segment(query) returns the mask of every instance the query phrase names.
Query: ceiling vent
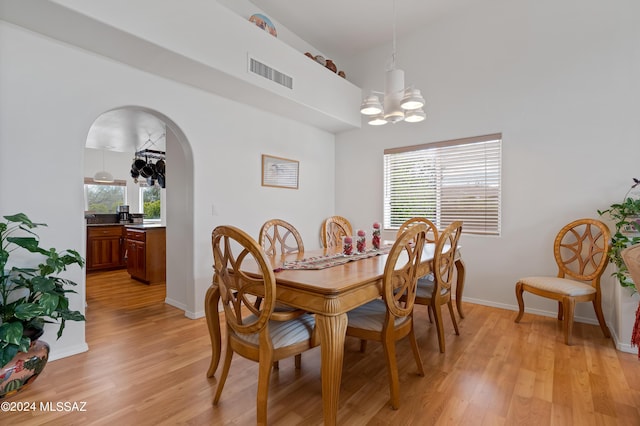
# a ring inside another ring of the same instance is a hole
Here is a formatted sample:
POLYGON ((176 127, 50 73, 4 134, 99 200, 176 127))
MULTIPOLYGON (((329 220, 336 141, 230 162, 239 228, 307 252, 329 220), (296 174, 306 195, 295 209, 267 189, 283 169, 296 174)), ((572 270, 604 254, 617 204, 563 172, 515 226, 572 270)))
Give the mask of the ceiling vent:
POLYGON ((290 89, 294 88, 293 87, 293 78, 261 62, 254 58, 249 56, 249 71, 290 89))

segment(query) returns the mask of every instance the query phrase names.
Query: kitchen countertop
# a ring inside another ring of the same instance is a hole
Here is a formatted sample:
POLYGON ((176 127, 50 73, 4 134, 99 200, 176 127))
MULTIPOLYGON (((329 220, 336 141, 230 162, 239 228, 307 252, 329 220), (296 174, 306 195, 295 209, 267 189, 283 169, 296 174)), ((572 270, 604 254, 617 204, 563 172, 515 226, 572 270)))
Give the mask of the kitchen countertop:
POLYGON ((87 224, 86 227, 93 227, 116 226, 124 226, 128 228, 137 229, 148 229, 161 228, 165 228, 165 225, 155 224, 147 224, 143 223, 139 224, 131 223, 102 223, 100 224, 87 224))
POLYGON ((141 224, 125 224, 126 229, 127 228, 136 229, 151 229, 162 228, 166 228, 166 226, 159 224, 147 224, 143 223, 141 224))

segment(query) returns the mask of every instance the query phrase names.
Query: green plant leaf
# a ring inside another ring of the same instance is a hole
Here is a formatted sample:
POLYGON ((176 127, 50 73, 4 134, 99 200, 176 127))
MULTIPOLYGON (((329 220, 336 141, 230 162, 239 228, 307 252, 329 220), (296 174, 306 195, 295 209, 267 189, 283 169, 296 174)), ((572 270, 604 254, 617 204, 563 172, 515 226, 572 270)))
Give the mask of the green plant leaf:
POLYGON ((13 322, 3 323, 0 327, 0 342, 5 342, 10 344, 19 345, 22 338, 23 332, 23 328, 22 324, 18 320, 13 322))
POLYGON ((31 281, 33 292, 38 293, 44 293, 53 291, 56 287, 53 279, 46 277, 37 276, 33 278, 32 277, 31 281))
POLYGON ((28 228, 34 228, 40 226, 48 226, 43 223, 35 223, 30 220, 26 214, 22 213, 19 213, 14 215, 3 216, 7 221, 15 223, 19 223, 24 226, 28 228))
POLYGON ((11 344, 4 347, 0 347, 0 367, 4 367, 7 364, 14 358, 18 351, 18 346, 13 344, 11 344))
POLYGON ((45 293, 40 296, 38 301, 38 305, 42 308, 44 315, 50 315, 57 309, 59 304, 65 298, 61 299, 58 295, 51 293, 45 293))
POLYGON ((14 314, 16 318, 23 320, 28 320, 34 317, 40 316, 45 314, 45 309, 38 304, 32 303, 23 303, 17 306, 16 306, 14 314))

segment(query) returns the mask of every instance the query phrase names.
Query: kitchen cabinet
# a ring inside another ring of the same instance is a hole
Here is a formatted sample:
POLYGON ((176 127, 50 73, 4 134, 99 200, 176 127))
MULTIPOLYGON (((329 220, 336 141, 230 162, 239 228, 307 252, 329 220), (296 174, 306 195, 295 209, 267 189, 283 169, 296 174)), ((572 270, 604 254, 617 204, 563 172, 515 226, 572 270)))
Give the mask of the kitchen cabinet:
POLYGON ((164 227, 126 227, 125 233, 126 237, 126 258, 127 270, 131 277, 138 280, 149 284, 166 280, 166 231, 164 227))
POLYGON ((125 266, 124 259, 124 226, 118 225, 106 225, 104 226, 93 226, 87 227, 86 267, 88 272, 100 270, 123 268, 125 266))

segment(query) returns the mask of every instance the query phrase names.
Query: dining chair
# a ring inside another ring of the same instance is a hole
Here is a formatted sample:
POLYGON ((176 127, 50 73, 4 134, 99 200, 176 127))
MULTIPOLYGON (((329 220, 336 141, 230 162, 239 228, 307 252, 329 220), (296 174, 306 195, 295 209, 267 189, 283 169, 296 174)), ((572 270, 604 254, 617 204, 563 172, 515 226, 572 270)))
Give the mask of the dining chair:
POLYGON ((426 243, 436 243, 438 240, 438 232, 437 228, 434 223, 425 217, 413 217, 401 224, 397 232, 396 237, 398 237, 407 229, 412 226, 416 224, 423 223, 427 225, 427 231, 425 239, 426 243))
POLYGON ((563 320, 564 341, 567 345, 571 345, 575 306, 577 302, 592 302, 598 320, 605 337, 610 337, 610 333, 604 318, 601 305, 601 298, 600 279, 608 263, 607 253, 610 247, 610 230, 602 221, 586 218, 576 220, 564 226, 558 233, 554 241, 554 255, 558 268, 557 276, 533 276, 522 278, 516 283, 515 291, 519 307, 519 312, 515 320, 516 324, 520 322, 525 312, 523 293, 526 291, 539 296, 558 301, 558 320, 563 320))
POLYGON ((274 256, 279 254, 283 255, 291 253, 304 252, 304 246, 302 238, 300 234, 294 226, 287 222, 281 219, 271 219, 263 224, 260 230, 258 241, 265 251, 268 256, 274 256))
POLYGON ((400 406, 399 388, 399 380, 396 356, 395 342, 408 336, 411 344, 419 375, 424 376, 424 371, 414 331, 413 310, 416 291, 417 270, 421 261, 426 231, 426 225, 420 224, 407 229, 396 241, 389 252, 385 265, 382 285, 383 295, 382 299, 376 299, 347 312, 348 322, 346 335, 358 338, 362 340, 371 340, 381 342, 384 350, 389 378, 391 405, 395 410, 400 406))
MULTIPOLYGON (((304 245, 301 235, 293 225, 281 219, 272 219, 265 222, 260 229, 258 242, 268 256, 284 255, 292 253, 304 253, 304 245)), ((294 311, 295 309, 277 301, 275 311, 294 311)), ((295 365, 298 370, 301 366, 301 354, 295 355, 295 365)), ((259 308, 263 298, 257 296, 254 304, 255 308, 259 308)), ((275 369, 279 369, 279 361, 274 361, 273 366, 275 369)))
POLYGON ((223 368, 213 402, 217 406, 229 372, 233 353, 259 363, 257 390, 257 424, 267 424, 267 400, 272 362, 303 352, 318 345, 313 316, 300 311, 275 312, 276 282, 270 261, 256 241, 243 231, 232 226, 219 226, 212 231, 212 244, 214 263, 214 281, 219 287, 221 302, 224 308, 226 328, 226 348, 223 368), (258 277, 248 275, 242 271, 242 266, 245 261, 256 262, 262 275, 258 277), (258 293, 264 298, 259 310, 254 306, 253 296, 258 293))
POLYGON ((415 303, 428 306, 430 317, 432 312, 437 331, 440 352, 445 354, 445 337, 441 305, 447 304, 456 335, 459 335, 459 329, 454 312, 451 294, 454 281, 456 276, 455 272, 456 250, 462 230, 463 223, 459 220, 449 225, 440 235, 436 243, 432 265, 432 274, 418 279, 415 303))
POLYGON ((353 230, 349 221, 345 218, 341 216, 331 216, 323 221, 321 229, 321 240, 323 248, 338 247, 342 246, 342 237, 347 236, 353 236, 353 230))

